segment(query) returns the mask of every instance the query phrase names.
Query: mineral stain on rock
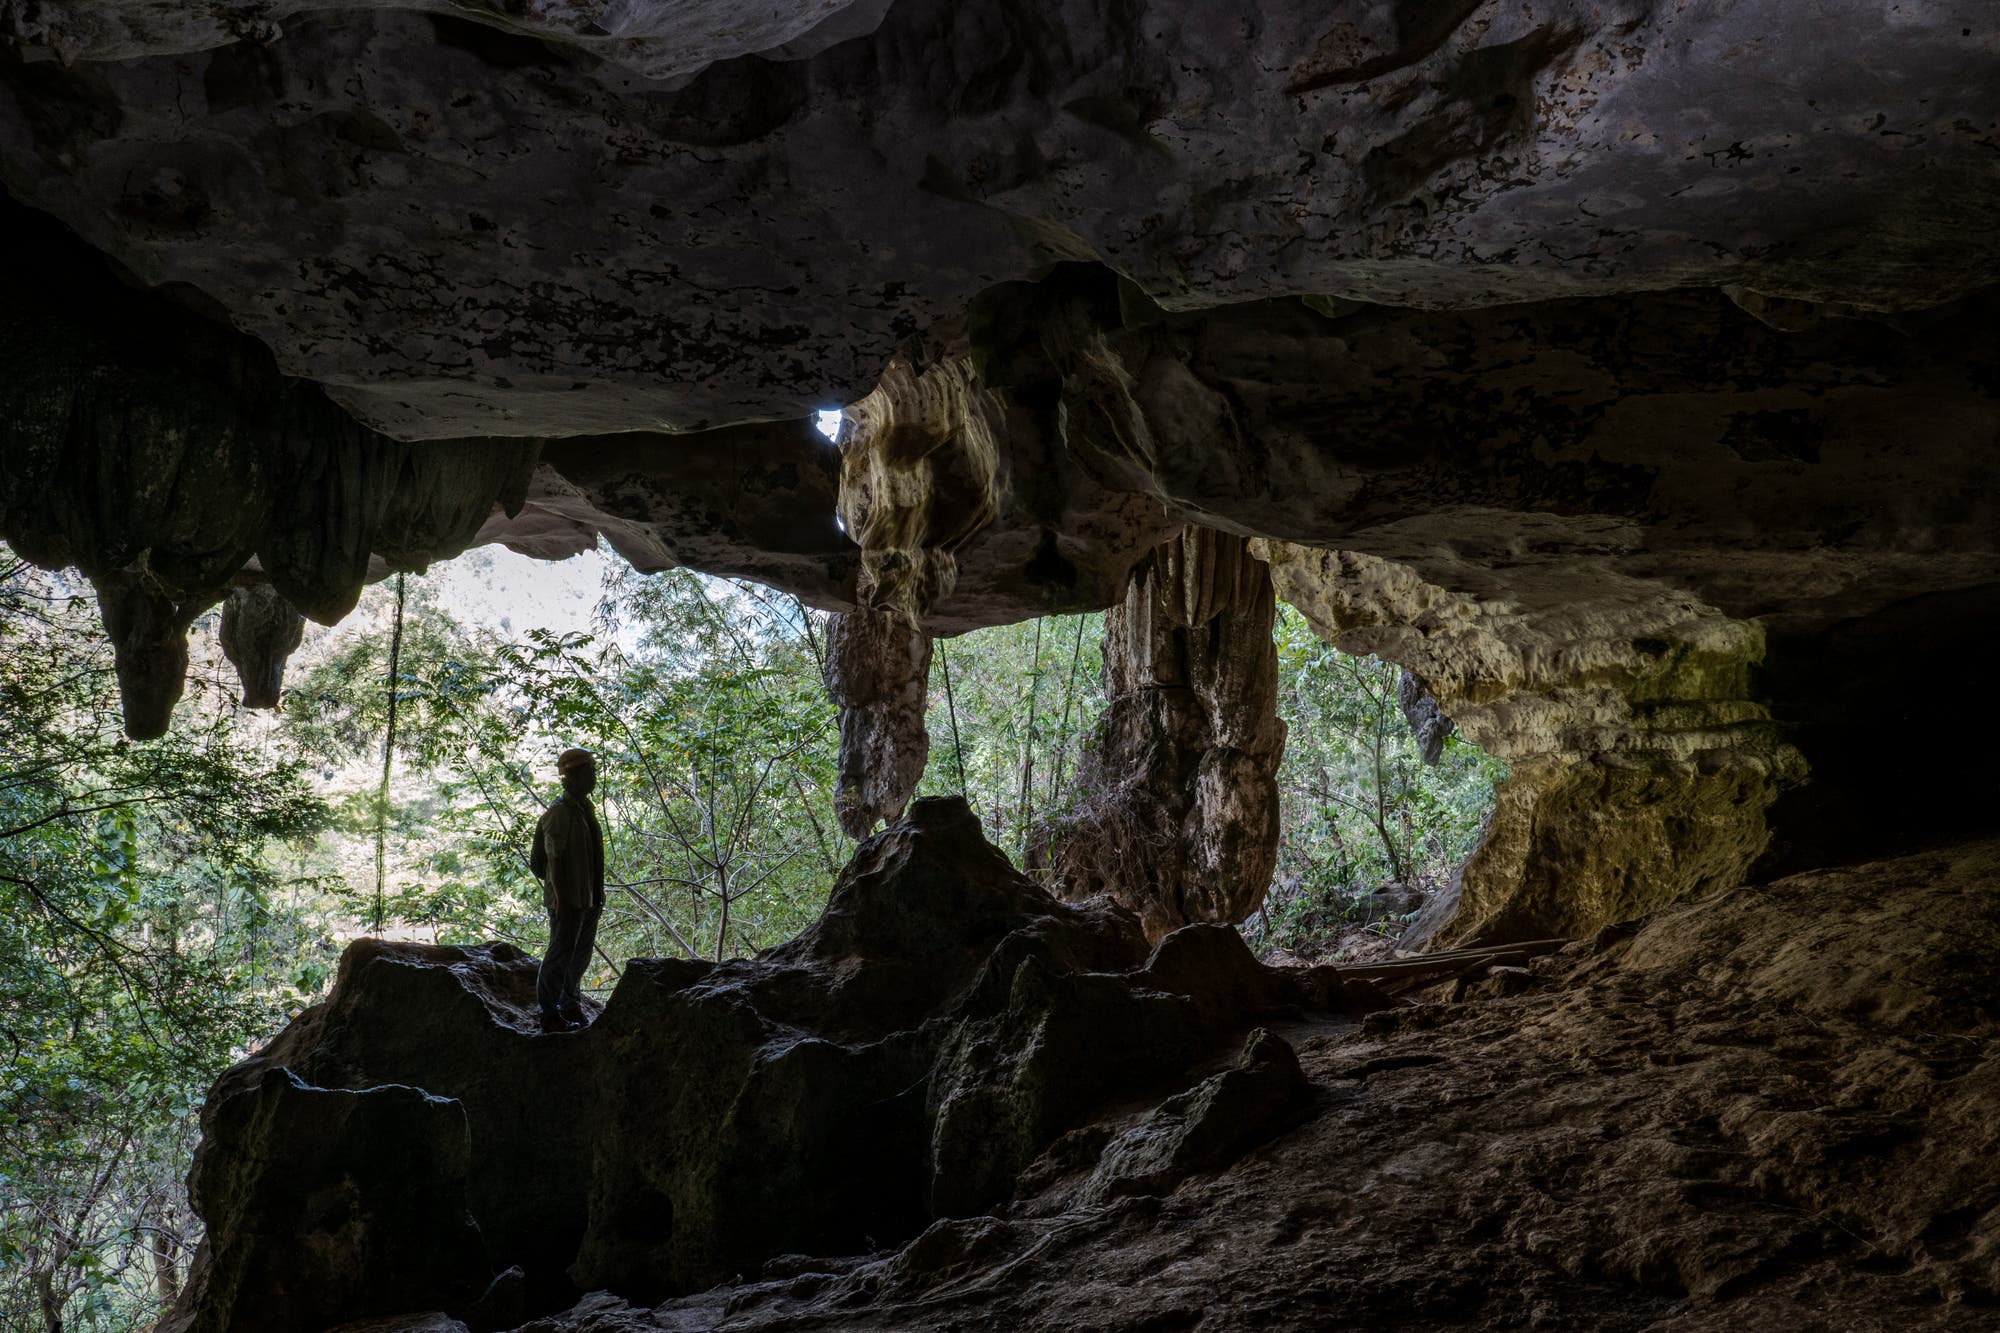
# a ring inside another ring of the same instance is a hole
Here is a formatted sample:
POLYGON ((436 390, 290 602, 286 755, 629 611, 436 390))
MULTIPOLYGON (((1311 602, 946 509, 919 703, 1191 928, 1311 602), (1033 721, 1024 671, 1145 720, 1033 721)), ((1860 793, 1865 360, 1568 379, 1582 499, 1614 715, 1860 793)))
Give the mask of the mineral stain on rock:
POLYGON ((1523 968, 1523 983, 1361 1015, 1333 969, 1261 969, 1215 927, 1187 927, 1150 955, 1129 916, 1065 908, 1007 871, 956 803, 917 801, 906 820, 863 845, 818 929, 754 961, 637 964, 589 1033, 528 1037, 528 965, 509 951, 356 945, 333 997, 217 1086, 195 1177, 211 1246, 172 1328, 323 1329, 350 1314, 378 1333, 517 1327, 525 1333, 661 1333, 699 1329, 1320 1328, 1638 1330, 1991 1327, 2000 1308, 2000 1185, 1993 1177, 2000 1056, 1991 981, 2000 968, 2000 845, 1991 841, 1736 889, 1580 942, 1523 968), (384 1082, 415 1060, 450 1097, 384 1082), (959 893, 925 922, 905 894, 933 901, 948 881, 959 893), (588 1295, 549 1276, 562 1263, 588 1295))

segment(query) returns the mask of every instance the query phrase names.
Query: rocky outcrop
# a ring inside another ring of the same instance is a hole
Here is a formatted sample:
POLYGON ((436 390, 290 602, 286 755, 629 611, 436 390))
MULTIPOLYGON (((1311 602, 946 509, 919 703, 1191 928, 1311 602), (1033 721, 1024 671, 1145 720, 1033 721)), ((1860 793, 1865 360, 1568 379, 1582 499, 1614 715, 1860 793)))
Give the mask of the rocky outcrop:
POLYGON ((895 613, 864 610, 830 616, 828 622, 825 685, 838 710, 840 735, 835 811, 844 832, 858 840, 873 832, 879 823, 900 819, 923 774, 930 747, 925 718, 931 645, 930 636, 912 628, 895 613))
POLYGON ((1279 831, 1276 771, 1284 749, 1285 724, 1277 718, 1277 666, 1272 634, 1274 606, 1269 569, 1239 537, 1192 527, 1158 548, 1135 572, 1123 601, 1105 616, 1104 680, 1105 710, 1077 774, 1077 806, 1038 829, 1036 861, 1045 864, 1057 891, 1075 900, 1104 893, 1136 914, 1151 939, 1195 921, 1234 924, 1261 905, 1275 865, 1279 831))
POLYGON ((918 800, 903 821, 861 845, 814 926, 755 960, 634 960, 592 1026, 571 1035, 535 1035, 532 961, 505 944, 472 949, 362 941, 349 948, 331 996, 219 1081, 208 1102, 192 1185, 209 1237, 174 1333, 316 1333, 335 1324, 423 1306, 470 1318, 476 1302, 552 1311, 599 1287, 648 1302, 730 1281, 786 1254, 850 1255, 919 1235, 932 1221, 996 1208, 1048 1146, 1110 1101, 1191 1093, 1166 1108, 1139 1176, 1216 1169, 1242 1145, 1225 1108, 1257 1104, 1270 1130, 1300 1103, 1275 1037, 1253 1042, 1242 1069, 1202 1084, 1203 1066, 1273 1014, 1355 1011, 1381 1002, 1334 975, 1260 967, 1233 931, 1190 927, 1151 949, 1134 919, 1109 904, 1064 906, 1012 869, 957 798, 918 800))
MULTIPOLYGON (((2000 1048, 1990 978, 2000 966, 2000 843, 1984 842, 1734 889, 1604 933, 1532 965, 1509 994, 1454 1004, 1435 996, 1355 1022, 1269 1022, 1314 1091, 1311 1103, 1264 1120, 1282 1131, 1217 1168, 1149 1175, 1143 1188, 1098 1190, 1111 1144, 1173 1143, 1204 1101, 1286 1107, 1285 1052, 1245 1053, 1167 1104, 1108 1109, 1050 1145, 1009 1202, 988 1216, 938 1221, 910 1243, 840 1260, 788 1256, 740 1282, 646 1307, 598 1293, 520 1333, 761 1333, 792 1329, 1120 1330, 1207 1326, 1301 1333, 1349 1324, 1418 1333, 1536 1327, 1560 1333, 1706 1333, 1709 1329, 1950 1332, 1991 1327, 2000 1297, 2000 1189, 1991 1166, 1999 1147, 2000 1048)), ((416 1315, 380 1333, 427 1333, 438 1326, 416 1315)))
POLYGON ((1376 654, 1409 666, 1467 737, 1510 765, 1484 836, 1448 893, 1431 899, 1409 938, 1494 941, 1571 935, 1740 883, 1768 843, 1765 811, 1805 770, 1755 694, 1752 677, 1764 650, 1761 629, 1685 599, 1632 597, 1614 614, 1610 598, 1537 611, 1474 599, 1425 582, 1408 567, 1354 554, 1261 543, 1281 595, 1302 611, 1322 635, 1347 651, 1376 654))
POLYGON ((200 1313, 179 1325, 191 1331, 297 1327, 299 1311, 311 1311, 324 1328, 356 1314, 439 1305, 464 1310, 488 1284, 485 1246, 467 1204, 471 1144, 463 1103, 395 1083, 348 1091, 311 1086, 283 1066, 266 1066, 260 1079, 221 1104, 205 1133, 235 1147, 234 1170, 211 1169, 195 1178, 196 1202, 203 1215, 239 1226, 210 1236, 189 1297, 200 1313), (254 1218, 254 1238, 241 1227, 254 1218))

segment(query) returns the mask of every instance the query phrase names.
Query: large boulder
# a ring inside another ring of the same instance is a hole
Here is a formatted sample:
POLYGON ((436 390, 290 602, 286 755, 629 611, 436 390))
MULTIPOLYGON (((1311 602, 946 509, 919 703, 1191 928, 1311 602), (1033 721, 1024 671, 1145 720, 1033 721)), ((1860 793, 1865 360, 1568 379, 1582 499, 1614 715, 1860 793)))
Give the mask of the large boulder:
MULTIPOLYGON (((1229 929, 1190 926, 1151 950, 1137 920, 1108 901, 1063 905, 1012 868, 960 798, 926 798, 856 852, 818 921, 793 941, 749 960, 634 960, 593 1025, 578 1033, 539 1036, 533 1018, 534 961, 507 944, 462 948, 361 940, 347 950, 331 996, 219 1081, 205 1109, 193 1191, 211 1236, 173 1333, 308 1333, 401 1310, 439 1310, 478 1326, 500 1307, 528 1314, 562 1308, 588 1289, 651 1302, 755 1273, 779 1255, 857 1255, 1006 1202, 1025 1167, 1105 1103, 1132 1096, 1171 1097, 1270 1015, 1358 1005, 1328 975, 1263 968, 1229 929)), ((1214 1089, 1165 1114, 1197 1129, 1214 1089)), ((1175 1171, 1217 1158, 1210 1145, 1165 1153, 1175 1171)), ((1255 1067, 1284 1069, 1264 1042, 1255 1067)), ((1290 1102, 1296 1086, 1252 1098, 1290 1102)), ((1216 1089, 1237 1098, 1238 1074, 1216 1089)))

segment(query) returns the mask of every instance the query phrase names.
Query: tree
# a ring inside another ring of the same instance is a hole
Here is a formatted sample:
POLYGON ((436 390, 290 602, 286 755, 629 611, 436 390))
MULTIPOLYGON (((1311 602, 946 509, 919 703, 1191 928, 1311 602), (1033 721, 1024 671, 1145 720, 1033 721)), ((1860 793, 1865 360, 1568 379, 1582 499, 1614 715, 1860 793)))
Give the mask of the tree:
POLYGON ((1101 675, 1103 616, 1058 616, 977 631, 936 643, 932 667, 926 725, 933 742, 919 794, 964 794, 981 817, 988 839, 1020 859, 1031 826, 1047 812, 1069 808, 1075 797, 1069 783, 1103 706, 1101 675))
MULTIPOLYGON (((545 927, 539 888, 525 867, 535 821, 553 793, 552 757, 572 744, 597 752, 601 777, 595 799, 607 837, 608 899, 593 982, 608 983, 616 957, 675 953, 716 958, 752 951, 788 938, 816 913, 845 855, 832 825, 834 715, 820 683, 821 614, 758 587, 677 571, 644 578, 626 571, 605 590, 599 635, 533 631, 509 639, 457 625, 420 588, 410 602, 394 691, 402 711, 398 751, 410 774, 394 815, 422 806, 422 820, 403 819, 397 856, 414 882, 391 904, 398 919, 456 939, 503 938, 538 950, 545 927)), ((286 725, 300 751, 328 764, 348 763, 378 744, 386 726, 385 637, 379 629, 360 634, 301 679, 286 725)))
POLYGON ((280 869, 284 844, 314 837, 328 818, 299 765, 244 741, 231 692, 220 680, 212 637, 198 630, 208 655, 167 737, 134 744, 120 734, 117 685, 89 597, 66 580, 36 572, 0 550, 0 853, 0 1034, 6 1063, 0 1105, 0 1314, 10 1327, 130 1328, 175 1293, 194 1233, 179 1183, 193 1136, 193 1114, 208 1084, 249 1040, 269 1032, 318 985, 309 960, 332 949, 317 908, 324 885, 288 883, 280 869))
POLYGON ((1353 900, 1389 882, 1436 889, 1469 853, 1492 803, 1494 787, 1505 768, 1458 735, 1449 736, 1437 766, 1423 765, 1396 696, 1401 671, 1395 664, 1343 654, 1318 638, 1299 612, 1281 604, 1274 631, 1279 655, 1280 710, 1291 726, 1279 777, 1283 836, 1276 884, 1268 908, 1282 939, 1343 916, 1353 900))

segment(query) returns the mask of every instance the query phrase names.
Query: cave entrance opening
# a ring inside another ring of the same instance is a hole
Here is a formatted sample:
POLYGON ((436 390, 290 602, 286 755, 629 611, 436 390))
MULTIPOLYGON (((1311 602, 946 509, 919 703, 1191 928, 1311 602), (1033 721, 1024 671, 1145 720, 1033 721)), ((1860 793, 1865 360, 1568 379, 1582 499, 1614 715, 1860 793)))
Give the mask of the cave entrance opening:
POLYGON ((1278 710, 1289 731, 1278 774, 1280 830, 1276 869, 1264 906, 1242 927, 1252 947, 1271 961, 1350 962, 1388 956, 1402 936, 1442 894, 1479 841, 1507 769, 1444 720, 1405 669, 1378 657, 1346 654, 1324 642, 1297 610, 1281 601, 1273 628, 1278 668, 1278 710))
POLYGON ((1071 814, 1081 801, 1077 767, 1105 705, 1102 684, 1103 612, 1047 616, 938 639, 926 699, 926 724, 931 750, 915 795, 963 795, 981 821, 987 838, 1019 866, 1042 879, 1034 849, 1045 828, 1071 814))

